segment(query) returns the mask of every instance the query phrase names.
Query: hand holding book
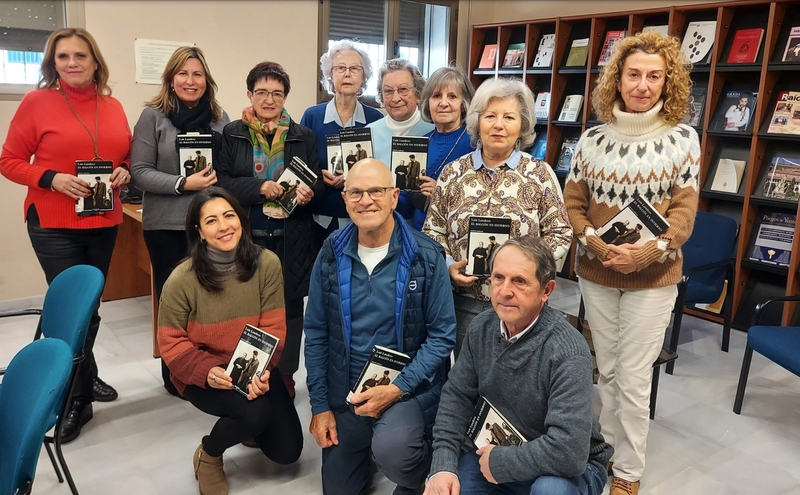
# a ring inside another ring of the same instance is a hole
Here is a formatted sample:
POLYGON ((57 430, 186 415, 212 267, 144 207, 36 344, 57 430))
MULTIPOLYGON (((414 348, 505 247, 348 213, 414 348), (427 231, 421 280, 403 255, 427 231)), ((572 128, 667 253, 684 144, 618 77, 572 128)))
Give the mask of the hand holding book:
POLYGON ((358 392, 354 394, 348 399, 350 403, 354 405, 354 411, 356 415, 365 417, 380 418, 385 411, 399 400, 402 392, 397 386, 393 384, 387 385, 379 385, 369 388, 362 392, 358 392))
POLYGON ((639 249, 639 246, 631 244, 624 244, 619 246, 612 244, 608 244, 609 253, 607 257, 603 262, 603 266, 614 270, 623 274, 628 274, 638 270, 638 264, 632 255, 632 251, 639 249))

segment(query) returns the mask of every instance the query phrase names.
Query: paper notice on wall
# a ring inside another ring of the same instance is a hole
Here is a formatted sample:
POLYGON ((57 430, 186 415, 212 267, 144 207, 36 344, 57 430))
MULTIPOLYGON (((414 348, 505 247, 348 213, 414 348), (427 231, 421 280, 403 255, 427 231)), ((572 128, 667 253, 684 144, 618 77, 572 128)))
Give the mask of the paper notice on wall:
POLYGON ((161 84, 161 77, 163 70, 171 56, 177 48, 184 46, 195 46, 195 43, 135 38, 134 42, 135 56, 135 65, 136 71, 135 82, 139 84, 161 84))

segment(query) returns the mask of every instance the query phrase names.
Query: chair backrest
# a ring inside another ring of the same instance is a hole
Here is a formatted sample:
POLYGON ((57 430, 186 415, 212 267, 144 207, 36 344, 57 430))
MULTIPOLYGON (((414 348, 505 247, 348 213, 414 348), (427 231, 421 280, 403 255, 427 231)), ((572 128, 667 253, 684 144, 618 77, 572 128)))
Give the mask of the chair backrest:
POLYGON ((51 413, 67 384, 72 368, 72 354, 68 344, 58 339, 44 338, 31 343, 17 353, 9 365, 0 386, 0 436, 0 494, 10 494, 33 480, 44 437, 47 431, 54 426, 51 413))
MULTIPOLYGON (((736 243, 738 227, 737 222, 733 219, 723 215, 701 211, 697 211, 693 232, 690 237, 682 247, 684 273, 690 269, 707 264, 727 260, 732 256, 736 243)), ((693 284, 718 287, 720 294, 725 278, 725 269, 702 271, 691 277, 690 288, 693 284)))

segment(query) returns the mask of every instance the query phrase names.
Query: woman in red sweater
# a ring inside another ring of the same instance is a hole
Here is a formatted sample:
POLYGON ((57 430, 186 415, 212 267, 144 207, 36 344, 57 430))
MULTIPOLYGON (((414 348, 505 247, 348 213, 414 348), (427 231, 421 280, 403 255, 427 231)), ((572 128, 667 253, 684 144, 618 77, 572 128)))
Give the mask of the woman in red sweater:
MULTIPOLYGON (((129 172, 131 132, 121 104, 110 96, 108 68, 93 37, 82 28, 67 28, 53 32, 46 43, 38 89, 25 95, 12 121, 0 157, 0 172, 8 179, 29 187, 24 204, 24 214, 31 243, 49 284, 62 271, 76 264, 90 264, 107 274, 122 214, 118 188, 131 182, 129 172), (83 201, 99 191, 92 173, 92 184, 77 176, 78 162, 102 161, 114 167, 105 186, 110 186, 111 196, 103 195, 104 210, 113 204, 113 210, 89 215, 77 215, 75 206, 100 203, 95 199, 83 201)), ((117 398, 117 392, 97 377, 97 367, 92 351, 100 321, 99 313, 94 312, 86 337, 86 358, 78 369, 70 410, 61 430, 62 443, 69 442, 78 436, 83 425, 92 419, 92 401, 111 401, 117 398)))

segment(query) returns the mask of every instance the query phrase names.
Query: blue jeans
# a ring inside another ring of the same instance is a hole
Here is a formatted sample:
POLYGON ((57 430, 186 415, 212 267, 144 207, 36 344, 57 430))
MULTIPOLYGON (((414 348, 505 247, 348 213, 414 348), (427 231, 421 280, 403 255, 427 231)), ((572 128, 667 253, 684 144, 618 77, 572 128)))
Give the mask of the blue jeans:
POLYGON ((458 474, 461 488, 459 495, 601 495, 607 480, 607 474, 595 465, 588 463, 586 469, 582 475, 572 478, 565 478, 553 476, 541 476, 530 482, 512 482, 495 485, 486 480, 480 470, 479 457, 470 450, 459 459, 458 474))

